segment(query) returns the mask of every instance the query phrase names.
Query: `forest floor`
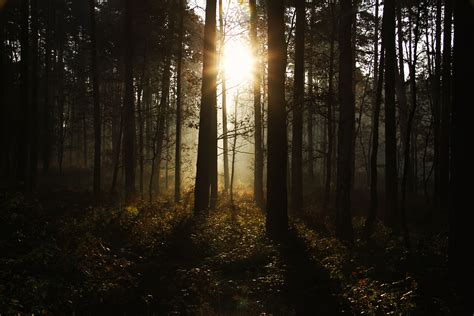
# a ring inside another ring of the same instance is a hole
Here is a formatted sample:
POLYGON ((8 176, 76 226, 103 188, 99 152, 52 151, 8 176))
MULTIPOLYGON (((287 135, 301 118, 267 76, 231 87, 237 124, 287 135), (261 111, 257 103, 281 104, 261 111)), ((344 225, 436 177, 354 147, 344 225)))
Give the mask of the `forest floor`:
POLYGON ((446 273, 446 238, 441 235, 419 238, 411 255, 404 250, 402 242, 379 222, 370 248, 360 238, 363 226, 363 218, 355 218, 356 244, 348 248, 333 236, 330 225, 314 220, 314 213, 292 218, 290 233, 283 244, 276 244, 265 237, 265 216, 252 202, 249 196, 241 194, 234 204, 224 199, 214 211, 195 217, 191 211, 192 194, 187 194, 181 205, 163 199, 152 204, 143 202, 132 206, 112 205, 93 207, 88 204, 91 199, 86 193, 59 190, 27 199, 21 193, 7 192, 0 194, 0 309, 0 314, 32 313, 36 314, 145 315, 166 314, 237 315, 370 314, 447 314, 453 309, 453 295, 449 289, 446 273))

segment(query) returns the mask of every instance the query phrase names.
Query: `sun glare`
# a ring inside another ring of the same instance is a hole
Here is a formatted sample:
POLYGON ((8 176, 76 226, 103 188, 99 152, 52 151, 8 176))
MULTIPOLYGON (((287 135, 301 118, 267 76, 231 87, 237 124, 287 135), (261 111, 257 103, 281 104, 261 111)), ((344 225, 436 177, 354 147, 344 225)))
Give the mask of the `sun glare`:
POLYGON ((238 38, 227 42, 225 48, 224 65, 226 73, 226 78, 228 82, 228 87, 230 88, 233 86, 241 85, 251 80, 252 75, 253 63, 253 58, 249 46, 238 38))

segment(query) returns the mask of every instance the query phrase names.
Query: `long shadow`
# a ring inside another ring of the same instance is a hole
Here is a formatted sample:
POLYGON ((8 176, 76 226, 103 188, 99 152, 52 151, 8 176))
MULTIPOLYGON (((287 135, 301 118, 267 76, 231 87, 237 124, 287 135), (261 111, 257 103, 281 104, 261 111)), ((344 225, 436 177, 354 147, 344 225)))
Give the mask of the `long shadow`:
POLYGON ((294 230, 290 230, 284 243, 280 245, 279 249, 283 260, 286 266, 285 277, 285 295, 289 305, 294 309, 297 315, 336 315, 346 313, 350 313, 346 305, 337 298, 338 289, 336 284, 331 281, 328 271, 322 266, 311 260, 303 240, 299 239, 294 230))

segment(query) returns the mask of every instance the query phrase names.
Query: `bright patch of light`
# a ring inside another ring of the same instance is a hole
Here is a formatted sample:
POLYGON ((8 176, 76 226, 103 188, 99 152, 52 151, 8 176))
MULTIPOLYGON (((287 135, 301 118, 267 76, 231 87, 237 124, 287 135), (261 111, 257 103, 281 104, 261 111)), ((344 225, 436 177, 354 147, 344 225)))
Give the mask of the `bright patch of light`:
POLYGON ((250 82, 252 77, 253 65, 254 64, 252 55, 248 44, 243 42, 241 37, 234 40, 232 39, 226 42, 225 46, 224 59, 224 65, 226 74, 227 84, 228 88, 230 88, 250 82))

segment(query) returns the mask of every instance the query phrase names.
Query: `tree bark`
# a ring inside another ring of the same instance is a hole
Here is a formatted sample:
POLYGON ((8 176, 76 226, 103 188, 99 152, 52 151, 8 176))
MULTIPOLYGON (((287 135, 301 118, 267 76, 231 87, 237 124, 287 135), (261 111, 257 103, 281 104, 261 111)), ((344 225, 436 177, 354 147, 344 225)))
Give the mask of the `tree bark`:
POLYGON ((252 49, 252 52, 255 64, 253 68, 253 86, 254 108, 255 126, 254 143, 254 199, 258 207, 264 207, 263 175, 263 165, 262 122, 261 88, 260 74, 258 64, 259 56, 258 51, 257 28, 257 13, 256 0, 249 0, 250 14, 250 33, 252 49))
POLYGON ((398 186, 397 163, 396 122, 395 93, 396 65, 395 34, 395 0, 386 0, 384 8, 383 25, 385 44, 385 135, 385 176, 386 198, 386 215, 387 222, 390 226, 395 228, 398 216, 397 206, 398 202, 398 186))
POLYGON ((305 27, 305 0, 296 0, 296 17, 295 40, 295 66, 294 81, 293 110, 292 133, 292 147, 291 170, 291 204, 293 212, 297 213, 302 212, 303 200, 302 157, 303 119, 304 87, 305 81, 304 65, 305 27))
POLYGON ((182 122, 182 74, 183 52, 184 19, 185 9, 185 0, 179 0, 179 30, 178 41, 177 66, 176 108, 176 131, 175 154, 175 190, 174 194, 175 202, 178 203, 181 199, 181 164, 182 122))
POLYGON ((442 96, 441 100, 440 123, 440 137, 439 160, 439 177, 440 199, 440 206, 445 209, 448 205, 449 195, 449 168, 450 158, 449 151, 450 137, 449 133, 451 104, 451 56, 452 8, 452 0, 445 0, 444 23, 443 58, 442 81, 442 86, 441 90, 442 96))
POLYGON ((211 156, 215 153, 212 149, 213 145, 212 121, 214 117, 214 111, 216 107, 216 82, 217 76, 216 49, 216 0, 206 0, 206 13, 204 35, 203 68, 199 129, 197 165, 195 189, 194 212, 199 213, 209 208, 209 204, 211 180, 211 169, 213 166, 211 163, 211 156))
POLYGON ((267 233, 271 238, 278 239, 284 238, 288 228, 287 201, 287 182, 286 178, 287 152, 286 111, 285 104, 285 81, 286 59, 285 31, 284 14, 284 0, 267 1, 268 31, 268 121, 267 144, 268 148, 267 167, 267 206, 266 229, 267 233))
POLYGON ((352 84, 353 76, 353 57, 351 33, 353 17, 352 6, 352 0, 341 0, 340 5, 339 40, 339 97, 340 109, 338 139, 337 174, 336 197, 336 232, 339 238, 352 243, 353 241, 353 232, 351 212, 351 194, 352 160, 354 140, 355 107, 354 96, 352 84))

